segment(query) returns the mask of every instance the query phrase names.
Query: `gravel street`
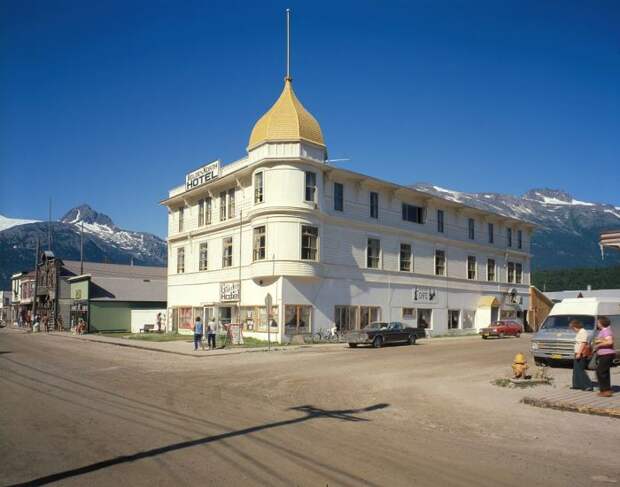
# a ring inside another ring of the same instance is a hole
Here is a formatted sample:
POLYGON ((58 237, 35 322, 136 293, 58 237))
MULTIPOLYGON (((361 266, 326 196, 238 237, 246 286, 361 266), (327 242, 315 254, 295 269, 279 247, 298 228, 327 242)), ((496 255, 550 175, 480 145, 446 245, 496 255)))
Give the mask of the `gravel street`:
MULTIPOLYGON (((28 334, 0 329, 0 456, 0 481, 2 486, 30 482, 32 486, 56 482, 62 485, 152 485, 423 486, 572 486, 620 484, 620 423, 617 419, 535 408, 518 403, 526 391, 496 387, 489 381, 508 375, 514 353, 529 351, 529 338, 484 341, 478 338, 439 339, 413 346, 350 349, 345 346, 208 357, 188 357, 51 336, 28 334)), ((558 387, 566 387, 570 369, 552 369, 558 387)))

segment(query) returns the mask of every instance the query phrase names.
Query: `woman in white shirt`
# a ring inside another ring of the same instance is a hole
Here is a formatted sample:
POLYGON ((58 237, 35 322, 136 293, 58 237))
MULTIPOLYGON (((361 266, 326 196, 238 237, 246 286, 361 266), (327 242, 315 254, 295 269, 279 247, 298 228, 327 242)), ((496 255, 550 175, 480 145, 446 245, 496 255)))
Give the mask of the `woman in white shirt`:
POLYGON ((576 332, 576 338, 574 351, 575 353, 573 366, 572 389, 576 389, 589 391, 593 391, 593 385, 586 371, 586 368, 589 358, 586 350, 589 346, 589 338, 588 333, 579 320, 572 320, 569 325, 572 330, 576 332))

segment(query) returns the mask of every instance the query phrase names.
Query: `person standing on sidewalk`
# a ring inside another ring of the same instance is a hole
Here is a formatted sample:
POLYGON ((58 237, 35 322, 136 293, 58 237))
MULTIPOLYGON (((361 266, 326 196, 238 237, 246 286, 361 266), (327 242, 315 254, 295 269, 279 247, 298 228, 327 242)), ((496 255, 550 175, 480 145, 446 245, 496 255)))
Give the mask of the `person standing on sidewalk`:
POLYGON ((194 351, 198 351, 198 346, 200 346, 202 350, 205 350, 203 340, 202 342, 203 334, 203 324, 200 317, 196 317, 196 320, 194 326, 194 351))
POLYGON ((207 329, 208 347, 210 349, 216 349, 216 338, 215 321, 211 318, 208 323, 207 329))
POLYGON ((610 397, 613 395, 611 385, 610 368, 615 357, 614 340, 609 318, 605 316, 599 316, 597 322, 597 327, 599 331, 594 342, 596 353, 598 358, 598 362, 596 370, 596 374, 599 385, 599 391, 598 396, 605 397, 610 397))
POLYGON ((572 330, 576 333, 576 341, 574 351, 575 352, 573 364, 572 389, 576 389, 589 391, 593 391, 593 385, 586 371, 586 367, 589 359, 585 349, 589 347, 589 338, 588 333, 579 320, 572 320, 569 325, 572 330))

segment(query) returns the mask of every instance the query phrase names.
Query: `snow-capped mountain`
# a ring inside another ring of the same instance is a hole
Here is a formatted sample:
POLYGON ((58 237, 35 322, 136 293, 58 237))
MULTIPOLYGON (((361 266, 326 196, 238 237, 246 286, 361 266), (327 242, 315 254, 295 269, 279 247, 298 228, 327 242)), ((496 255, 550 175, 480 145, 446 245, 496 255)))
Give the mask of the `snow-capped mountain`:
MULTIPOLYGON (((117 227, 109 216, 97 212, 87 205, 82 205, 70 210, 60 220, 51 223, 52 249, 57 256, 66 260, 80 260, 80 234, 83 224, 84 240, 84 258, 89 261, 128 264, 132 262, 136 265, 166 265, 167 250, 166 241, 152 234, 121 229, 117 227)), ((48 222, 25 221, 26 223, 15 223, 5 228, 0 227, 0 289, 8 289, 10 285, 10 277, 13 273, 34 268, 36 241, 41 241, 42 248, 46 248, 48 240, 48 222)), ((16 222, 20 220, 5 219, 16 222)))
POLYGON ((37 222, 37 220, 16 219, 8 218, 0 214, 0 231, 8 229, 12 227, 37 222))
POLYGON ((620 227, 620 208, 609 204, 582 201, 563 191, 545 188, 533 189, 520 196, 489 192, 479 193, 470 193, 455 191, 425 183, 419 183, 411 186, 418 190, 427 192, 440 197, 504 215, 529 221, 539 225, 532 238, 533 267, 538 270, 556 268, 596 267, 620 264, 620 252, 607 251, 603 261, 598 243, 600 230, 620 227))

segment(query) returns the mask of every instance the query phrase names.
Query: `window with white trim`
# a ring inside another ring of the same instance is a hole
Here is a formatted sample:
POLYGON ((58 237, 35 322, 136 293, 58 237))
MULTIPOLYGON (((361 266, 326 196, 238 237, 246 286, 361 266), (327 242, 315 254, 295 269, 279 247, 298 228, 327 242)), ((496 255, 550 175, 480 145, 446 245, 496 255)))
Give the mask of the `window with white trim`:
POLYGON ((208 243, 206 242, 201 242, 199 245, 199 269, 200 271, 204 271, 208 270, 208 243))
POLYGON ((302 225, 301 230, 301 260, 311 260, 316 261, 318 252, 318 228, 313 226, 306 225, 302 225))
POLYGON ((425 219, 425 208, 405 203, 402 203, 402 219, 406 221, 421 224, 423 224, 425 219))
POLYGON ((496 280, 496 263, 494 259, 487 259, 487 281, 488 281, 492 282, 496 280))
POLYGON ((177 273, 184 273, 185 269, 185 247, 181 247, 177 249, 177 273))
POLYGON ((444 276, 446 271, 446 255, 444 250, 435 250, 435 275, 444 276))
POLYGON ((264 174, 262 171, 255 173, 254 178, 254 203, 256 204, 264 202, 264 174))
POLYGON ((342 183, 334 182, 334 211, 344 211, 344 187, 342 183))
POLYGON ((401 243, 400 246, 399 267, 400 271, 404 271, 409 272, 413 271, 413 265, 412 248, 411 244, 401 243))
POLYGON ((379 194, 376 192, 370 192, 370 197, 369 195, 370 201, 370 217, 373 218, 378 219, 379 213, 379 194))
POLYGON ((183 232, 184 230, 184 211, 185 209, 186 208, 182 207, 178 209, 178 232, 183 232))
POLYGON ((233 246, 232 237, 223 238, 222 267, 231 267, 233 259, 233 246))
POLYGON ((467 279, 471 280, 475 280, 477 272, 476 257, 474 256, 468 256, 467 259, 467 279))
POLYGON ((515 283, 520 284, 522 283, 523 277, 523 267, 521 263, 515 263, 515 283))
POLYGON ((437 212, 437 231, 440 233, 444 233, 444 216, 445 218, 444 210, 438 209, 437 212))
POLYGON ((380 264, 380 240, 373 238, 368 238, 367 243, 367 268, 371 268, 378 269, 380 264))
POLYGON ((253 229, 253 261, 264 260, 266 257, 266 226, 260 226, 253 229))
POLYGON ((475 221, 473 218, 469 218, 468 221, 468 238, 471 240, 475 240, 475 221))
POLYGON ((232 188, 228 190, 228 218, 234 218, 235 214, 235 190, 236 189, 232 188))
POLYGON ((309 171, 305 171, 305 201, 311 202, 315 202, 316 186, 316 173, 309 171))
POLYGON ((514 262, 508 262, 507 265, 507 282, 510 283, 514 283, 515 277, 515 266, 514 262))
POLYGON ((220 208, 220 221, 225 221, 227 218, 227 195, 226 191, 222 191, 224 192, 220 192, 219 198, 220 208))

